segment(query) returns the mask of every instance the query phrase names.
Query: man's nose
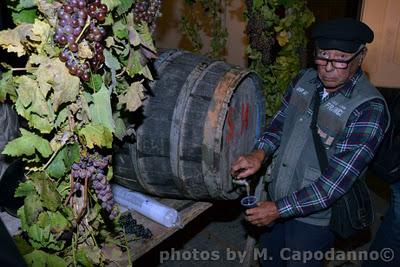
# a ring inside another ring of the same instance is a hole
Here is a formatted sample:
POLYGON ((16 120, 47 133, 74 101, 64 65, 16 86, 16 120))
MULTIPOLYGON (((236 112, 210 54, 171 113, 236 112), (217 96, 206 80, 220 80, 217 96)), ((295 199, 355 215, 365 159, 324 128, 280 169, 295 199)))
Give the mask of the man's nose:
POLYGON ((325 66, 325 70, 328 72, 333 71, 335 69, 332 62, 330 61, 329 60, 325 66))

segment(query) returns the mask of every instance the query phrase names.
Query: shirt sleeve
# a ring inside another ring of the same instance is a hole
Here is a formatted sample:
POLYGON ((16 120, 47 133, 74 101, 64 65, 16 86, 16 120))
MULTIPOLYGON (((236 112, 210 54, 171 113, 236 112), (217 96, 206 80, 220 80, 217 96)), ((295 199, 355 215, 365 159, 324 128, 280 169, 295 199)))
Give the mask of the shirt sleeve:
POLYGON ((282 133, 283 126, 286 114, 286 109, 290 100, 291 94, 294 87, 302 76, 306 70, 302 70, 291 82, 283 96, 282 101, 281 107, 279 109, 275 114, 266 130, 261 136, 261 137, 257 139, 255 144, 254 149, 260 149, 264 151, 266 156, 266 159, 275 152, 275 150, 279 147, 282 133))
POLYGON ((383 101, 378 99, 374 99, 363 104, 356 108, 351 115, 346 125, 344 133, 340 136, 335 148, 334 154, 329 159, 329 166, 315 182, 276 201, 277 207, 282 218, 291 217, 304 216, 326 208, 332 205, 332 203, 348 191, 356 179, 372 159, 379 145, 383 138, 386 126, 388 122, 388 118, 383 101))

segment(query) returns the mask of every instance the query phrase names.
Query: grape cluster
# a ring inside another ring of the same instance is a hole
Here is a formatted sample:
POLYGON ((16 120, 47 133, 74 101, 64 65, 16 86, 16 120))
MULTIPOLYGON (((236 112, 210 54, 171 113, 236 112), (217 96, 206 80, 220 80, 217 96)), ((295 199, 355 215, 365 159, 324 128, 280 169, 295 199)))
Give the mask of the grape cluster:
POLYGON ((74 179, 74 189, 77 193, 82 190, 84 181, 87 177, 91 181, 91 185, 101 203, 102 208, 109 214, 109 218, 112 220, 118 215, 118 211, 115 206, 112 192, 111 187, 109 183, 105 174, 105 169, 109 166, 109 161, 108 157, 102 157, 97 152, 88 156, 81 157, 79 162, 72 165, 72 170, 71 174, 74 179))
POLYGON ((123 226, 125 233, 130 234, 134 234, 136 237, 145 239, 149 239, 152 237, 152 233, 150 229, 146 228, 142 225, 137 223, 130 213, 127 213, 122 215, 119 219, 119 223, 123 226))
POLYGON ((105 29, 97 24, 104 22, 108 9, 106 5, 102 4, 100 0, 67 0, 65 4, 59 9, 57 14, 58 18, 58 25, 54 37, 54 41, 59 44, 62 49, 59 55, 60 60, 65 63, 71 74, 79 77, 84 81, 89 81, 91 71, 96 72, 104 62, 103 47, 101 43, 106 34, 105 29), (79 53, 80 43, 86 44, 93 54, 85 58, 80 58, 79 53))
POLYGON ((146 22, 149 27, 150 31, 153 32, 155 31, 156 22, 157 18, 161 16, 161 11, 160 13, 161 5, 161 0, 140 0, 136 2, 133 10, 135 22, 136 23, 146 22))
POLYGON ((249 38, 249 43, 252 49, 260 52, 262 56, 261 60, 264 65, 268 65, 272 63, 275 59, 277 53, 278 45, 274 37, 267 34, 270 30, 267 25, 265 20, 259 10, 253 10, 252 0, 246 0, 247 9, 249 10, 248 15, 248 22, 246 28, 246 32, 249 38))

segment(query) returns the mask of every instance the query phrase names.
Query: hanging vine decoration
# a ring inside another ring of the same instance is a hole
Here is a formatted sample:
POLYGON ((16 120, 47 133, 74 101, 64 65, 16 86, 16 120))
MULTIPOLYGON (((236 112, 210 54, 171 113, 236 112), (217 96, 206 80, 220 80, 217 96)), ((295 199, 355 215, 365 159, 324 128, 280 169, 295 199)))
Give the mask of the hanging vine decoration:
POLYGON ((20 128, 21 136, 9 142, 1 153, 8 156, 22 158, 26 165, 25 180, 16 190, 15 197, 24 197, 24 205, 18 210, 22 234, 14 237, 28 265, 38 266, 102 266, 119 259, 126 243, 118 222, 119 212, 114 203, 109 181, 112 177, 111 155, 114 137, 121 140, 128 135, 124 122, 123 114, 136 111, 141 105, 146 93, 144 83, 153 79, 147 63, 157 57, 151 34, 155 26, 155 18, 160 16, 161 1, 132 0, 7 0, 7 5, 12 14, 16 28, 0 31, 0 46, 9 52, 27 60, 24 68, 16 68, 9 64, 1 64, 5 68, 0 78, 0 101, 12 101, 19 116, 26 120, 27 125, 20 128))
POLYGON ((250 68, 254 70, 263 80, 263 89, 266 99, 266 110, 267 118, 271 117, 281 105, 281 98, 289 83, 293 77, 297 74, 301 67, 300 60, 300 54, 305 47, 307 42, 305 31, 311 24, 314 20, 314 16, 306 6, 306 0, 288 0, 246 0, 247 11, 246 16, 248 25, 246 30, 249 38, 249 46, 247 51, 250 62, 250 68))
POLYGON ((225 54, 226 45, 228 34, 226 27, 224 8, 231 0, 185 0, 185 10, 189 11, 191 12, 184 12, 185 15, 182 16, 179 24, 179 28, 187 37, 191 43, 195 52, 200 51, 204 44, 201 35, 202 32, 206 34, 210 39, 210 46, 211 50, 207 54, 212 58, 222 58, 225 54))

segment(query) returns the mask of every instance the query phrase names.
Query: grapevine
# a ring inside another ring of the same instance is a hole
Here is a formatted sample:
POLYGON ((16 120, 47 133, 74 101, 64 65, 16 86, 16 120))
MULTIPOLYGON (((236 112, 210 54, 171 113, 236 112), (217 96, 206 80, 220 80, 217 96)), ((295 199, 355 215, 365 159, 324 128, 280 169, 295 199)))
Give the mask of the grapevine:
MULTIPOLYGON (((8 143, 1 153, 10 157, 21 158, 25 164, 25 179, 16 190, 15 197, 24 197, 24 204, 18 211, 22 234, 15 237, 28 266, 102 266, 119 260, 121 253, 126 247, 123 229, 119 223, 120 214, 114 200, 109 182, 112 177, 112 147, 115 139, 123 140, 132 133, 125 125, 126 116, 131 116, 141 105, 147 94, 145 84, 153 79, 148 64, 158 56, 151 35, 155 28, 155 19, 160 16, 161 1, 99 0, 6 0, 7 5, 14 20, 15 28, 0 31, 0 46, 9 53, 10 57, 0 59, 1 72, 0 81, 0 101, 12 101, 17 114, 26 121, 20 129, 20 136, 8 143), (13 66, 15 55, 24 66, 13 66)), ((142 226, 137 226, 124 229, 150 239, 152 234, 142 226)))
POLYGON ((260 1, 254 1, 246 0, 247 11, 246 14, 248 24, 246 30, 249 40, 248 56, 250 60, 250 68, 254 70, 263 80, 263 89, 267 104, 266 114, 269 120, 281 105, 281 98, 289 83, 299 71, 301 67, 300 58, 300 51, 305 48, 307 41, 305 35, 305 30, 314 21, 314 17, 311 12, 306 6, 306 1, 294 1, 280 0, 268 1, 264 0, 260 1))
POLYGON ((185 6, 184 14, 179 24, 179 27, 182 33, 187 36, 192 44, 194 51, 198 51, 204 46, 200 32, 203 32, 206 36, 210 37, 210 45, 211 49, 207 54, 212 58, 222 58, 226 52, 226 45, 228 34, 225 23, 224 14, 225 10, 222 8, 229 4, 232 0, 184 0, 185 6))

